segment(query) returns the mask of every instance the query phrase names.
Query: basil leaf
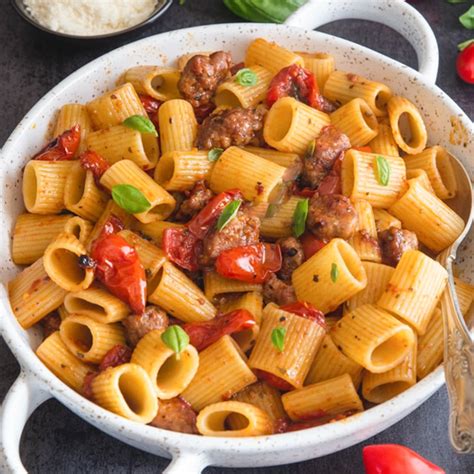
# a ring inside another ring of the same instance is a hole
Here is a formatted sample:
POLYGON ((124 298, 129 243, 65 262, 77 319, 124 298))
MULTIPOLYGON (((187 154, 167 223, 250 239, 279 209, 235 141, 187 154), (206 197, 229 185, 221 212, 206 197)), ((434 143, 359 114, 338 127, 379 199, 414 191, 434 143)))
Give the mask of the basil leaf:
POLYGON ((283 327, 276 327, 278 328, 274 328, 271 334, 271 340, 275 348, 279 350, 279 352, 283 352, 285 336, 286 336, 287 329, 283 327))
POLYGON ((224 0, 224 3, 227 7, 230 10, 236 15, 247 20, 257 22, 275 22, 274 19, 259 11, 250 5, 250 1, 242 0, 224 0))
POLYGON ((293 233, 295 237, 301 236, 305 231, 305 226, 309 208, 309 199, 307 198, 298 202, 293 215, 293 233))
POLYGON ((331 272, 330 274, 332 282, 335 283, 337 280, 339 276, 339 271, 338 267, 336 263, 332 263, 331 268, 331 272))
POLYGON ((242 86, 243 86, 247 87, 256 85, 258 81, 258 78, 255 72, 248 68, 243 68, 238 71, 235 77, 235 81, 242 86))
POLYGON ((265 218, 273 218, 278 210, 278 205, 274 203, 270 204, 269 203, 265 216, 265 218))
POLYGON ((185 349, 189 343, 189 336, 180 326, 176 325, 172 325, 167 328, 161 335, 161 339, 165 345, 174 351, 178 356, 181 351, 185 349))
POLYGON ((218 219, 216 226, 217 230, 220 231, 235 217, 242 203, 242 200, 235 200, 226 205, 218 219))
POLYGON ((130 116, 122 122, 123 125, 136 130, 142 133, 151 133, 158 136, 155 126, 151 120, 141 115, 134 115, 130 116))
POLYGON ((376 165, 376 176, 379 183, 384 186, 388 185, 390 177, 390 166, 388 162, 385 157, 379 155, 375 157, 376 165))
POLYGON ((212 162, 217 161, 218 159, 224 151, 224 149, 222 148, 212 148, 208 153, 208 160, 212 162))
POLYGON ((143 212, 147 210, 151 207, 150 203, 140 190, 131 185, 125 184, 120 184, 112 187, 112 192, 111 190, 112 197, 116 204, 130 214, 135 214, 143 212))
POLYGON ((307 0, 249 0, 248 3, 257 11, 273 19, 274 22, 278 23, 282 23, 301 6, 306 3, 307 0))
POLYGON ((462 51, 471 45, 474 44, 474 39, 470 39, 458 44, 457 46, 459 51, 462 51))
POLYGON ((474 5, 469 8, 469 10, 459 17, 459 20, 463 26, 467 29, 474 29, 474 5))

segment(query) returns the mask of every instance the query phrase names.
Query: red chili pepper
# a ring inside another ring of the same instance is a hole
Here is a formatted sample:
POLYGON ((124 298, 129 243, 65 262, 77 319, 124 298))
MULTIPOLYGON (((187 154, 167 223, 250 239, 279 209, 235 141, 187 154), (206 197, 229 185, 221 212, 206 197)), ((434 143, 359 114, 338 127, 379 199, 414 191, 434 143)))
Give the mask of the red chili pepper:
POLYGON ((280 98, 289 96, 305 103, 310 106, 321 110, 323 107, 323 103, 314 74, 299 65, 294 64, 282 69, 272 80, 270 84, 266 99, 266 103, 270 107, 280 98))
POLYGON ((99 366, 99 371, 103 371, 111 367, 116 367, 123 364, 130 362, 132 354, 132 350, 128 346, 120 344, 117 344, 110 349, 105 355, 102 360, 99 366))
POLYGON ((460 52, 457 58, 456 65, 457 72, 460 78, 464 81, 470 84, 474 84, 474 42, 471 43, 460 52))
POLYGON ((250 283, 263 283, 272 272, 276 272, 280 270, 282 262, 281 250, 279 245, 262 243, 252 245, 237 247, 223 251, 216 259, 216 271, 222 276, 250 283))
POLYGON ((299 301, 279 307, 283 310, 294 314, 313 321, 325 329, 326 325, 324 313, 317 309, 313 307, 310 303, 306 302, 300 302, 299 301))
POLYGON ((212 198, 209 202, 187 225, 188 229, 196 238, 201 239, 205 237, 209 230, 216 222, 224 208, 233 200, 242 199, 242 195, 239 189, 233 189, 219 194, 212 198))
POLYGON ((253 315, 248 311, 244 309, 238 309, 223 315, 219 315, 215 318, 209 321, 196 323, 185 323, 182 327, 188 335, 190 339, 190 344, 194 346, 199 352, 209 346, 225 335, 229 335, 250 328, 255 325, 255 321, 253 315))
POLYGON ((99 237, 92 243, 91 256, 97 263, 96 270, 96 276, 107 288, 112 293, 130 306, 134 313, 140 314, 145 310, 146 294, 146 278, 143 266, 134 247, 130 245, 124 238, 115 233, 117 230, 116 223, 112 221, 107 221, 99 237))
POLYGON ((86 170, 91 171, 98 186, 100 179, 105 172, 110 168, 110 164, 101 156, 92 150, 88 150, 80 155, 80 161, 82 168, 86 170))
POLYGON ((324 247, 328 243, 324 240, 320 240, 316 238, 313 234, 309 232, 305 232, 300 238, 301 243, 303 247, 303 250, 306 260, 310 258, 313 255, 324 247))
POLYGON ((264 381, 268 384, 282 391, 289 391, 295 389, 291 384, 279 377, 266 371, 258 369, 254 369, 254 372, 258 379, 264 381))
POLYGON ((363 447, 363 460, 366 474, 445 474, 443 469, 435 465, 407 447, 395 444, 383 444, 379 445, 374 445, 363 447))
POLYGON ((168 228, 163 232, 162 247, 168 258, 177 265, 190 271, 195 271, 199 269, 198 261, 198 257, 201 252, 202 246, 202 241, 193 235, 188 229, 182 228, 168 228))
POLYGON ((44 147, 41 151, 34 155, 32 159, 36 160, 51 161, 56 161, 71 160, 79 147, 81 128, 79 124, 77 124, 54 139, 44 147))

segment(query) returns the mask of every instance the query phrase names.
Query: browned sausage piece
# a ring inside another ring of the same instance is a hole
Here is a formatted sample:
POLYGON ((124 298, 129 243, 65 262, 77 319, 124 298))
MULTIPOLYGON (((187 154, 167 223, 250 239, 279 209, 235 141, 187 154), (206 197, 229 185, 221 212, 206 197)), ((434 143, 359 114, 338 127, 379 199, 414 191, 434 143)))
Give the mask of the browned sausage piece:
POLYGON ((332 125, 328 125, 321 130, 320 135, 316 138, 314 151, 311 156, 306 156, 304 161, 303 178, 303 183, 313 189, 317 189, 318 186, 331 170, 333 165, 340 154, 351 147, 351 144, 348 137, 332 125))
POLYGON ((418 249, 418 240, 416 234, 408 230, 396 228, 397 227, 390 227, 379 234, 382 253, 382 259, 383 263, 393 266, 397 265, 403 253, 408 250, 414 249, 418 249))
POLYGON ((234 108, 223 110, 206 118, 199 128, 197 137, 196 144, 199 149, 226 148, 233 146, 241 146, 249 144, 259 133, 263 127, 264 109, 254 109, 234 108))
POLYGON ((207 186, 204 180, 197 181, 192 189, 186 193, 186 199, 182 202, 178 211, 175 217, 177 221, 188 221, 202 210, 214 195, 214 194, 207 186))
POLYGON ((265 304, 273 302, 281 306, 295 302, 297 300, 296 295, 294 289, 292 285, 281 280, 274 274, 271 274, 270 276, 263 285, 263 297, 265 304))
POLYGON ((219 231, 215 228, 208 233, 203 242, 203 252, 200 256, 200 264, 204 266, 210 266, 222 251, 237 247, 245 246, 255 244, 259 242, 260 221, 257 217, 249 215, 245 210, 239 210, 237 214, 223 229, 219 231))
POLYGON ((134 314, 128 316, 121 322, 124 326, 127 340, 132 347, 136 345, 140 339, 148 333, 156 329, 165 330, 168 326, 169 322, 168 317, 164 311, 155 306, 151 305, 146 307, 144 313, 140 315, 134 314))
POLYGON ((302 245, 298 239, 294 237, 288 237, 277 240, 277 244, 280 245, 282 256, 282 265, 280 270, 278 273, 278 277, 285 282, 291 282, 291 276, 294 270, 302 264, 304 260, 304 254, 302 245))
POLYGON ((219 84, 231 75, 232 59, 230 54, 222 51, 212 53, 210 56, 196 55, 190 58, 183 70, 178 84, 178 88, 183 98, 189 101, 194 108, 202 107, 209 104, 219 84))
POLYGON ((151 421, 150 425, 156 427, 172 431, 193 434, 197 434, 198 432, 196 426, 196 414, 191 407, 189 403, 180 397, 176 397, 168 400, 160 400, 158 412, 155 418, 151 421))
POLYGON ((58 330, 61 324, 61 318, 57 312, 52 312, 43 318, 40 322, 43 329, 43 335, 44 339, 45 339, 58 330))
POLYGON ((319 240, 328 240, 339 237, 348 240, 357 229, 358 221, 357 212, 349 199, 345 196, 336 194, 324 195, 320 196, 316 194, 311 198, 307 220, 307 227, 319 240))

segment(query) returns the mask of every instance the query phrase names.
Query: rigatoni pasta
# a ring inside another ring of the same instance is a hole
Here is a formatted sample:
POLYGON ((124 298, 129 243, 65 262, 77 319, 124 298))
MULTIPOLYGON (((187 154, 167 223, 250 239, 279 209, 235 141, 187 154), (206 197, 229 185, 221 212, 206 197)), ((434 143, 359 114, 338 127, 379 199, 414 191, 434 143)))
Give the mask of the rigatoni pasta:
POLYGON ((180 75, 177 69, 167 67, 151 66, 138 66, 128 69, 123 76, 123 82, 130 83, 139 94, 146 94, 156 99, 164 101, 179 98, 180 94, 178 88, 178 82, 180 75))
POLYGON ((57 137, 63 133, 76 125, 80 125, 80 141, 78 151, 79 152, 86 150, 86 139, 88 135, 92 130, 92 126, 87 109, 84 105, 72 103, 74 104, 66 104, 62 106, 58 114, 52 136, 57 137))

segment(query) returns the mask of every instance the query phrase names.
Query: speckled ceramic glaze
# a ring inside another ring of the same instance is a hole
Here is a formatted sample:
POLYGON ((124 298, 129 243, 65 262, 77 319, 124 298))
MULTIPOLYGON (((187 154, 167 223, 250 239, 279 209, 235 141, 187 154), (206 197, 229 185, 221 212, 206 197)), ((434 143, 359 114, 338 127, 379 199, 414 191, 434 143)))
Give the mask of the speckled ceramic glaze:
MULTIPOLYGON (((177 56, 192 51, 225 49, 231 52, 238 61, 251 40, 261 36, 295 50, 326 51, 334 55, 338 69, 354 72, 388 84, 394 92, 406 96, 419 107, 429 131, 430 143, 444 145, 463 162, 472 177, 474 149, 474 130, 471 122, 449 97, 433 85, 437 69, 437 54, 433 64, 429 57, 437 47, 424 20, 406 4, 398 14, 400 23, 403 18, 400 12, 411 15, 410 24, 413 32, 404 31, 412 40, 424 28, 423 48, 418 49, 419 58, 427 77, 379 54, 344 40, 323 34, 287 26, 249 24, 215 25, 170 32, 145 39, 113 51, 77 71, 47 94, 26 116, 5 144, 0 161, 0 214, 4 229, 0 236, 0 276, 4 283, 18 271, 10 257, 11 231, 17 215, 22 212, 21 183, 22 168, 32 154, 42 146, 55 113, 62 104, 70 102, 86 102, 112 87, 120 73, 126 68, 140 64, 166 64, 174 62, 177 56)), ((1 333, 21 365, 23 371, 5 399, 1 413, 0 428, 2 456, 0 472, 25 472, 17 452, 22 429, 32 411, 47 398, 54 397, 88 422, 124 442, 154 454, 174 458, 167 472, 186 473, 200 472, 206 465, 253 467, 295 462, 332 453, 362 441, 385 429, 407 415, 433 394, 444 382, 442 367, 399 396, 365 412, 336 423, 293 433, 253 438, 210 438, 177 433, 140 425, 106 411, 75 393, 54 376, 35 356, 34 350, 41 338, 34 330, 22 331, 12 314, 5 288, 0 287, 2 314, 0 325, 1 333)), ((472 244, 463 245, 460 260, 460 271, 468 277, 472 270, 472 244)), ((315 13, 311 4, 302 16, 289 19, 292 23, 312 27, 324 21, 302 21, 315 13)), ((359 5, 372 2, 333 2, 327 2, 356 17, 356 12, 349 13, 341 8, 352 3, 359 5)), ((383 14, 372 13, 364 16, 384 22, 383 14)), ((398 2, 373 2, 391 9, 398 2)))

